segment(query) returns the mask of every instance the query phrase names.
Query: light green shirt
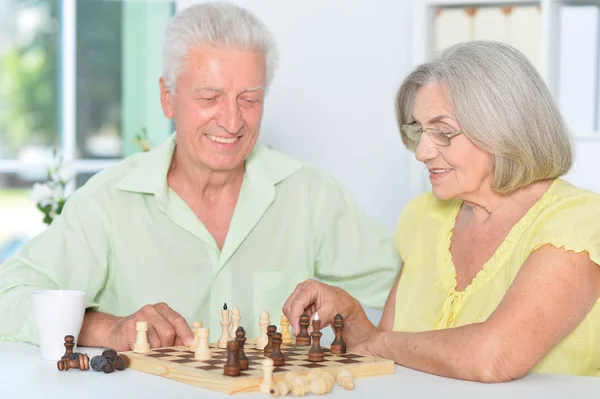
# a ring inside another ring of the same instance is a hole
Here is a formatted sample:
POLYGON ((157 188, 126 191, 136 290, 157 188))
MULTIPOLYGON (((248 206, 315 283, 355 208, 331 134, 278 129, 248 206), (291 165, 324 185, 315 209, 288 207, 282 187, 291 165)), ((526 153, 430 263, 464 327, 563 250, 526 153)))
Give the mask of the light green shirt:
POLYGON ((270 313, 272 324, 279 325, 282 306, 297 284, 311 277, 346 289, 365 306, 382 307, 398 273, 401 262, 394 249, 392 234, 362 212, 353 199, 336 181, 316 169, 258 144, 246 162, 244 180, 227 236, 221 252, 203 224, 176 193, 167 187, 167 174, 175 145, 173 134, 167 141, 152 151, 135 155, 97 174, 71 196, 59 218, 44 232, 27 243, 19 253, 0 266, 0 338, 36 343, 35 331, 30 313, 30 293, 40 289, 77 289, 87 292, 87 306, 118 316, 128 316, 147 304, 166 303, 191 323, 201 320, 211 331, 211 341, 217 341, 221 331, 219 323, 223 304, 241 309, 241 323, 250 338, 258 334, 259 316, 264 309, 270 313))

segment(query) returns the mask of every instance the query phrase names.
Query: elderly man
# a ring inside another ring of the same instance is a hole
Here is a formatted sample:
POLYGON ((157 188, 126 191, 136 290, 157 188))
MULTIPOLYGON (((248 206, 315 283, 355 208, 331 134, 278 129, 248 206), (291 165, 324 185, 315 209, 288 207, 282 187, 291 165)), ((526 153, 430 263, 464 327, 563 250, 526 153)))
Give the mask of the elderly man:
POLYGON ((160 80, 160 99, 165 116, 173 119, 177 132, 152 152, 135 155, 93 177, 69 199, 62 215, 45 232, 31 241, 12 259, 0 266, 0 336, 6 339, 36 342, 29 307, 30 293, 42 289, 77 289, 87 292, 87 310, 79 338, 79 345, 111 347, 121 351, 132 348, 136 338, 135 324, 139 319, 149 322, 148 338, 152 347, 188 344, 194 337, 188 325, 200 319, 211 331, 211 340, 219 336, 222 305, 239 306, 248 336, 257 334, 260 312, 267 310, 276 324, 286 298, 299 282, 312 277, 345 288, 367 306, 381 307, 401 266, 394 250, 391 235, 360 211, 351 197, 339 184, 318 170, 257 144, 265 95, 277 62, 274 40, 262 24, 250 13, 233 5, 211 3, 190 7, 174 17, 167 28, 163 57, 163 76, 160 80))

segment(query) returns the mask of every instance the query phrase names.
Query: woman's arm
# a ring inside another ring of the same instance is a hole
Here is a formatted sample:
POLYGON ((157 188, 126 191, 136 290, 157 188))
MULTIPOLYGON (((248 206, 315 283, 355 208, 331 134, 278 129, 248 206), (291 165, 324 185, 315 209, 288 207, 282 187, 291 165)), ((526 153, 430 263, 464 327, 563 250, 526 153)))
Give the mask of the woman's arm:
POLYGON ((591 261, 587 252, 577 253, 547 245, 532 253, 522 267, 509 290, 496 310, 485 322, 449 329, 417 333, 393 332, 388 329, 390 314, 384 314, 380 330, 369 339, 349 350, 356 351, 393 359, 396 363, 415 369, 447 377, 488 382, 508 381, 522 377, 541 360, 570 332, 585 318, 600 296, 600 266, 591 261))

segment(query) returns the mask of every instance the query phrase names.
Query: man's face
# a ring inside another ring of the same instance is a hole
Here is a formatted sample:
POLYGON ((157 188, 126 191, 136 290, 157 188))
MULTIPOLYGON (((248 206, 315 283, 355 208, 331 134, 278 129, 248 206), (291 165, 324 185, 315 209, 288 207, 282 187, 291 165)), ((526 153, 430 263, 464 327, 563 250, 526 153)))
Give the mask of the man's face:
POLYGON ((200 168, 212 171, 231 171, 243 166, 244 161, 252 150, 258 137, 263 111, 265 76, 266 67, 263 54, 227 48, 199 47, 188 50, 187 61, 178 78, 175 93, 171 93, 165 86, 161 78, 161 102, 165 117, 173 119, 177 133, 177 151, 182 151, 180 158, 200 168))

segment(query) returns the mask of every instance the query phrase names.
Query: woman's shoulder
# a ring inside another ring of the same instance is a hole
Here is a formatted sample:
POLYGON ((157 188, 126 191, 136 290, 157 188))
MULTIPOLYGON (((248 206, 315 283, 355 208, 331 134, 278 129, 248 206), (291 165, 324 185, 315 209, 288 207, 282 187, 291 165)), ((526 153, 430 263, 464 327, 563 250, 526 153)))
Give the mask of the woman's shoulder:
POLYGON ((585 250, 591 254, 594 253, 596 258, 600 255, 600 194, 576 186, 559 178, 551 187, 539 211, 528 228, 529 232, 526 236, 531 243, 532 250, 546 244, 550 244, 579 252, 585 250))

